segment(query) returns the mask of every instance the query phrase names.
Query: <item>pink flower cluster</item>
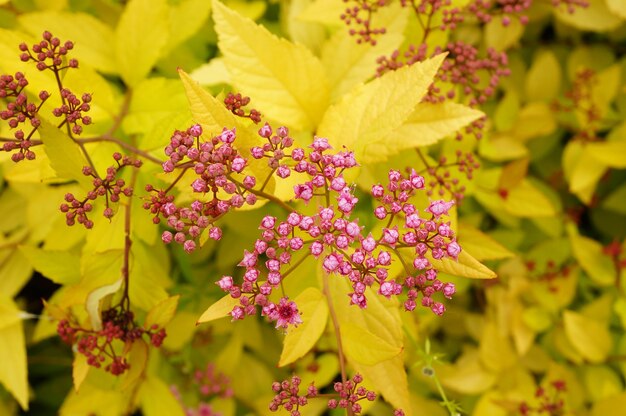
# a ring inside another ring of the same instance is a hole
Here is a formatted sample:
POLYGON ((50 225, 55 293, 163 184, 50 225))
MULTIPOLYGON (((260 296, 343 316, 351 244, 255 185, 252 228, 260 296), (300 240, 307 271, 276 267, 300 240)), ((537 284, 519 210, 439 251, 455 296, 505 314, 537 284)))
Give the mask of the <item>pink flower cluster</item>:
POLYGON ((198 404, 194 407, 186 405, 183 401, 183 396, 176 385, 170 386, 170 390, 177 400, 184 406, 186 416, 219 416, 222 414, 213 409, 209 402, 212 399, 218 397, 223 399, 228 398, 233 396, 233 392, 230 379, 222 373, 218 371, 213 363, 209 363, 204 370, 197 370, 194 372, 193 383, 197 388, 197 392, 200 399, 198 404))
MULTIPOLYGON (((249 192, 256 184, 256 179, 252 176, 245 176, 241 182, 234 178, 233 174, 241 174, 248 162, 233 145, 236 138, 235 130, 224 129, 221 134, 207 141, 201 141, 202 129, 197 123, 184 131, 175 131, 165 151, 169 159, 163 163, 163 169, 166 173, 171 172, 176 168, 191 169, 198 176, 191 184, 193 192, 204 195, 208 193, 213 197, 207 201, 197 199, 188 207, 177 207, 171 198, 166 197, 167 192, 157 191, 157 196, 143 206, 153 213, 166 218, 167 225, 175 230, 162 233, 162 239, 166 244, 174 241, 183 245, 186 252, 193 252, 196 247, 196 241, 202 232, 208 228, 209 237, 218 240, 222 237, 221 229, 213 225, 217 219, 232 209, 239 208, 245 204, 254 205, 257 200, 256 194, 249 192)), ((153 187, 149 185, 149 191, 154 191, 153 187)))
POLYGON ((377 44, 376 37, 386 33, 386 28, 382 27, 373 29, 371 20, 374 13, 379 9, 392 2, 389 0, 344 0, 345 3, 354 3, 354 5, 349 5, 339 17, 345 22, 347 26, 355 25, 357 29, 351 28, 348 33, 357 38, 356 42, 360 44, 363 43, 368 43, 373 46, 377 44))
POLYGON ((52 113, 56 117, 64 117, 66 123, 72 125, 71 129, 72 133, 78 135, 82 133, 83 129, 79 122, 83 125, 88 125, 92 122, 91 117, 81 114, 90 110, 91 94, 85 93, 80 99, 67 88, 63 88, 61 91, 61 95, 63 104, 60 107, 53 109, 52 113))
POLYGON ((258 146, 251 149, 252 156, 256 159, 268 158, 268 166, 274 170, 279 178, 285 178, 290 176, 291 170, 286 161, 303 152, 302 149, 295 149, 292 155, 286 154, 285 150, 293 145, 293 139, 289 136, 289 132, 287 128, 283 126, 279 127, 275 135, 269 123, 265 123, 264 126, 259 129, 258 134, 268 142, 262 146, 258 146))
POLYGON ((41 71, 51 69, 56 72, 68 68, 78 68, 78 61, 75 59, 68 60, 66 65, 63 64, 69 51, 73 49, 74 45, 72 41, 66 41, 63 45, 59 38, 53 36, 49 31, 45 31, 42 36, 43 40, 32 45, 30 49, 26 43, 19 44, 19 48, 22 53, 19 58, 24 62, 35 61, 37 68, 41 71))
POLYGON ((376 398, 376 392, 368 390, 362 386, 357 386, 363 381, 363 377, 357 373, 352 378, 347 380, 344 382, 337 382, 332 386, 339 396, 339 400, 333 399, 329 400, 328 405, 329 409, 334 409, 338 407, 346 409, 350 408, 353 414, 360 414, 362 411, 362 406, 358 402, 365 399, 369 401, 374 401, 376 398))
POLYGON ((281 382, 274 382, 272 385, 272 389, 276 394, 269 406, 269 411, 278 411, 281 406, 290 413, 290 416, 300 416, 301 414, 299 409, 308 403, 307 399, 315 397, 319 394, 316 388, 312 383, 307 389, 306 394, 301 396, 299 392, 301 381, 299 377, 294 375, 290 380, 285 380, 281 382))

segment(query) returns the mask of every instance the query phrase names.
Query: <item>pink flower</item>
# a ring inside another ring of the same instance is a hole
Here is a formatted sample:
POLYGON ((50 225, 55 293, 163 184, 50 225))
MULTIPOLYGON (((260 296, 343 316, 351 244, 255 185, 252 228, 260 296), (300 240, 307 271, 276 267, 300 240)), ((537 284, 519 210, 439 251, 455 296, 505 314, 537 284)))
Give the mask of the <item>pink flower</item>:
POLYGON ((332 148, 329 144, 327 138, 315 137, 313 144, 310 147, 319 152, 323 152, 324 151, 332 148))
POLYGON ((302 323, 302 320, 295 302, 289 301, 287 297, 282 297, 278 305, 274 304, 274 308, 270 308, 268 316, 271 321, 276 320, 276 328, 286 328, 290 325, 296 326, 302 323))
POLYGON ((377 244, 376 240, 370 235, 364 239, 361 243, 362 248, 367 252, 371 252, 376 248, 377 244))
POLYGON ((450 208, 454 205, 454 201, 446 202, 443 200, 435 200, 437 201, 432 201, 426 211, 432 213, 436 217, 443 215, 447 215, 450 208))
POLYGON ((313 196, 313 190, 310 184, 299 184, 294 186, 295 197, 301 199, 308 202, 313 196))
POLYGON ((375 208, 374 213, 377 219, 378 218, 380 220, 384 219, 387 215, 387 212, 385 207, 383 206, 379 206, 375 208))
POLYGON ((456 241, 453 241, 447 245, 447 254, 451 257, 455 259, 457 258, 461 251, 462 250, 460 246, 456 241))
POLYGON ((238 265, 243 267, 247 267, 250 268, 255 266, 257 262, 257 256, 255 253, 244 250, 244 257, 240 263, 238 265))
POLYGON ((252 148, 251 149, 251 153, 254 159, 259 159, 263 158, 265 152, 264 151, 261 147, 254 147, 252 148))
POLYGON ((198 137, 202 134, 202 128, 199 124, 195 124, 189 128, 189 134, 192 136, 197 138, 198 137))
POLYGON ((166 160, 162 165, 164 172, 168 173, 173 171, 174 169, 174 163, 170 160, 166 160))
POLYGON ((227 143, 233 143, 236 137, 235 128, 231 129, 233 130, 224 129, 219 138, 222 142, 227 143))
POLYGON ((285 178, 289 177, 291 172, 289 167, 285 165, 281 165, 277 170, 277 174, 279 177, 284 179, 285 178))
POLYGON ((455 285, 452 283, 446 283, 443 288, 443 293, 445 297, 449 299, 455 294, 456 290, 455 285))
POLYGON ((397 227, 395 227, 391 229, 384 228, 386 229, 383 229, 383 241, 388 244, 392 246, 396 244, 398 240, 399 236, 398 232, 397 227))
POLYGON ((196 192, 200 193, 202 192, 206 192, 207 188, 206 183, 204 180, 200 179, 196 179, 192 184, 192 189, 196 192))
POLYGON ((244 169, 246 164, 246 160, 244 158, 240 157, 236 157, 231 163, 231 167, 233 171, 239 173, 244 169))
POLYGON ((173 240, 173 235, 172 233, 168 231, 164 231, 161 237, 163 242, 167 244, 171 243, 173 240))
POLYGON ((324 258, 323 265, 324 270, 328 273, 330 273, 334 272, 338 268, 340 261, 340 260, 335 253, 330 254, 324 258))
POLYGON ((275 226, 276 218, 271 216, 266 216, 262 219, 260 228, 263 229, 267 229, 265 230, 271 229, 275 226))
POLYGON ((264 126, 260 128, 258 132, 259 136, 263 137, 264 138, 268 138, 270 137, 272 133, 272 129, 270 125, 266 122, 264 126))
POLYGON ((436 302, 431 306, 431 309, 436 315, 441 316, 445 313, 446 309, 444 305, 442 303, 436 302))
POLYGON ((429 261, 425 258, 421 257, 416 257, 413 262, 413 266, 418 270, 423 270, 430 266, 430 265, 429 261))
POLYGON ((230 276, 224 276, 216 283, 222 290, 226 291, 230 290, 233 286, 233 278, 230 276))

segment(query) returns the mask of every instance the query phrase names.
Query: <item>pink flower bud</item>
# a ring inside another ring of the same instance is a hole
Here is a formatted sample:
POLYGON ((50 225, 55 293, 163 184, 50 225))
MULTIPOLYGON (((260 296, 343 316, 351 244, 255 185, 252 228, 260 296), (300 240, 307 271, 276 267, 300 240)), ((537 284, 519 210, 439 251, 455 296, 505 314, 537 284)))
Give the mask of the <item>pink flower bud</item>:
POLYGON ((461 251, 461 247, 460 246, 456 241, 452 241, 452 242, 448 244, 446 251, 449 256, 455 259, 457 258, 461 251))

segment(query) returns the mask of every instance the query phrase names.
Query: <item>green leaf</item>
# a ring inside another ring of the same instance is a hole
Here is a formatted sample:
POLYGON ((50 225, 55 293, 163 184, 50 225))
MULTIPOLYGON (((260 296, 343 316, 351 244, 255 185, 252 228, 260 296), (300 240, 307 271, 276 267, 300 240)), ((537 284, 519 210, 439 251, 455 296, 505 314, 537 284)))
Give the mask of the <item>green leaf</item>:
POLYGON ((610 194, 604 199, 601 205, 605 208, 612 211, 623 214, 626 214, 626 205, 622 202, 626 200, 626 184, 618 187, 610 194))
POLYGON ((28 260, 34 269, 46 277, 58 284, 74 284, 80 280, 80 257, 73 253, 68 251, 49 251, 29 246, 20 246, 19 250, 28 260))
POLYGON ((318 135, 329 139, 329 142, 338 148, 345 146, 355 152, 355 157, 359 163, 368 163, 386 160, 389 155, 400 151, 401 139, 396 139, 392 132, 402 126, 425 94, 445 56, 441 54, 433 58, 389 72, 365 85, 357 86, 338 103, 330 107, 326 112, 318 130, 318 135))
POLYGON ((521 103, 518 93, 513 89, 509 89, 503 99, 500 100, 496 108, 494 116, 492 117, 496 130, 502 132, 510 130, 513 126, 519 114, 521 103))
POLYGON ((234 298, 228 294, 213 304, 208 308, 203 313, 198 320, 196 324, 208 322, 228 316, 232 310, 235 306, 239 305, 239 300, 234 298))
POLYGON ((184 416, 185 413, 179 401, 174 396, 166 384, 158 378, 149 376, 142 383, 139 392, 141 407, 143 414, 147 416, 160 416, 164 415, 173 416, 184 416))
POLYGON ((288 364, 292 363, 306 354, 311 350, 323 332, 328 318, 328 307, 324 295, 316 287, 309 287, 294 299, 302 316, 303 323, 295 327, 290 327, 284 340, 282 353, 278 365, 282 367, 288 364))
POLYGON ((533 59, 533 63, 527 74, 525 88, 527 101, 544 101, 549 102, 557 98, 560 88, 562 77, 561 69, 558 61, 554 53, 550 50, 539 50, 533 59))
POLYGON ((114 57, 115 53, 111 40, 114 36, 113 30, 102 21, 91 15, 84 13, 50 12, 38 12, 23 14, 18 17, 19 24, 35 36, 39 36, 46 29, 63 42, 74 41, 74 47, 71 52, 71 57, 78 59, 80 67, 85 64, 105 73, 113 74, 117 73, 114 57))
POLYGON ((608 366, 589 366, 584 369, 584 383, 592 402, 597 402, 619 394, 623 389, 622 383, 620 377, 613 369, 608 366))
POLYGON ((318 59, 304 46, 293 44, 270 33, 265 27, 261 26, 229 9, 218 1, 213 1, 213 18, 215 22, 215 29, 219 37, 218 45, 223 54, 234 84, 238 90, 252 98, 252 105, 268 117, 297 130, 312 130, 319 122, 328 102, 329 92, 323 67, 318 59))
POLYGON ((29 405, 28 403, 29 399, 27 373, 26 345, 22 328, 21 320, 10 325, 0 328, 0 357, 2 357, 2 365, 0 365, 0 382, 15 398, 24 410, 28 410, 29 405))
POLYGON ((394 154, 406 149, 425 146, 433 144, 455 133, 472 122, 484 116, 482 112, 460 104, 448 101, 436 104, 426 103, 419 103, 401 126, 388 137, 393 139, 389 144, 388 153, 394 154))
POLYGON ((154 325, 160 328, 162 328, 169 323, 175 314, 180 296, 176 295, 165 299, 160 302, 151 309, 147 315, 144 324, 144 328, 149 329, 154 325))
POLYGON ((55 127, 44 120, 42 120, 38 131, 45 147, 45 152, 49 159, 51 165, 59 178, 68 179, 73 179, 79 182, 84 189, 92 189, 93 187, 90 178, 82 174, 83 166, 88 166, 88 163, 78 144, 74 142, 71 138, 55 127))
POLYGON ((586 237, 580 236, 574 226, 570 225, 567 229, 573 253, 580 265, 594 282, 602 286, 609 286, 614 284, 617 278, 617 274, 611 258, 603 253, 602 245, 596 241, 586 237))
POLYGON ((162 51, 168 40, 169 23, 168 18, 168 8, 166 0, 131 0, 126 5, 116 28, 114 41, 117 66, 125 83, 132 87, 137 86, 146 77, 161 55, 162 51))
POLYGON ((606 326, 597 321, 575 312, 567 310, 563 315, 565 332, 574 349, 590 362, 599 363, 604 361, 612 349, 613 344, 611 334, 606 326))

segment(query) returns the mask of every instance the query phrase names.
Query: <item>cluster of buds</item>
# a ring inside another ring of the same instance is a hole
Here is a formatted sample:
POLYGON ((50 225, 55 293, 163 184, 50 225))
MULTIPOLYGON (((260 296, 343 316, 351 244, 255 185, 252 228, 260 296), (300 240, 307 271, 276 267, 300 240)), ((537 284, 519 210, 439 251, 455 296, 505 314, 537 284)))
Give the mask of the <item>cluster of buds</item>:
POLYGON ((80 99, 67 88, 63 88, 61 91, 62 104, 60 107, 54 108, 52 112, 55 117, 63 117, 65 121, 63 122, 71 126, 71 132, 79 136, 82 132, 83 128, 79 123, 83 125, 89 125, 92 121, 90 116, 83 115, 84 112, 88 112, 90 110, 91 94, 85 93, 80 99))
POLYGON ((224 103, 227 109, 237 116, 251 119, 256 125, 260 122, 262 116, 260 112, 255 109, 251 109, 247 115, 243 107, 247 106, 250 102, 250 98, 246 96, 244 98, 240 93, 234 94, 229 92, 224 101, 224 103))
POLYGON ((133 190, 131 187, 126 187, 125 181, 117 176, 120 170, 127 166, 139 168, 143 163, 139 160, 133 159, 116 152, 112 155, 118 166, 111 166, 107 168, 107 173, 104 178, 100 178, 92 167, 88 166, 83 167, 82 173, 86 176, 92 177, 93 188, 83 200, 79 200, 71 193, 65 194, 65 203, 61 204, 60 209, 66 216, 66 222, 68 226, 72 226, 77 222, 90 230, 93 226, 93 222, 88 218, 88 214, 93 210, 92 202, 99 197, 105 197, 105 208, 102 215, 107 218, 112 218, 115 212, 110 204, 119 202, 121 196, 131 197, 133 190))
POLYGON ((558 281, 558 279, 568 278, 572 268, 569 264, 558 265, 552 260, 548 260, 543 270, 539 270, 535 262, 533 261, 528 261, 525 263, 527 270, 531 273, 531 277, 540 282, 542 282, 547 286, 548 290, 554 293, 558 292, 560 287, 562 286, 558 281))
POLYGON ((363 377, 357 373, 352 378, 347 380, 344 382, 336 382, 333 387, 335 391, 339 396, 339 399, 330 399, 327 406, 331 409, 339 408, 350 409, 353 414, 360 414, 362 410, 362 406, 358 402, 362 400, 374 401, 376 398, 376 393, 358 385, 363 382, 363 377))
POLYGON ((19 44, 19 48, 22 53, 19 58, 24 62, 32 61, 36 63, 37 68, 41 71, 48 69, 57 72, 67 68, 78 68, 78 61, 75 59, 71 59, 64 65, 67 53, 75 47, 72 41, 66 41, 63 45, 59 38, 53 36, 49 31, 45 31, 42 36, 44 38, 38 43, 33 44, 30 49, 26 43, 19 44))
POLYGON ((30 160, 35 159, 35 153, 29 148, 34 144, 30 139, 41 123, 37 114, 43 104, 49 97, 48 91, 42 91, 37 95, 41 102, 37 104, 29 102, 24 88, 29 84, 24 74, 20 72, 16 72, 14 76, 7 74, 0 75, 0 99, 7 101, 6 109, 0 111, 0 119, 6 121, 11 129, 15 129, 28 120, 30 124, 30 132, 26 135, 22 129, 15 130, 14 139, 7 139, 0 150, 10 152, 17 150, 11 157, 14 162, 18 162, 25 159, 30 160))
MULTIPOLYGON (((464 21, 460 8, 453 5, 451 0, 401 0, 400 3, 402 7, 410 7, 416 14, 425 16, 426 21, 430 23, 437 12, 441 11, 441 19, 442 21, 439 29, 443 31, 456 29, 457 25, 464 21)), ((430 30, 434 28, 430 27, 427 28, 423 27, 424 30, 430 30)))
POLYGON ((372 18, 374 13, 381 8, 389 4, 390 0, 343 0, 348 6, 340 17, 348 26, 355 25, 357 29, 353 28, 349 29, 349 34, 356 37, 356 42, 360 44, 366 44, 377 45, 376 37, 385 34, 386 30, 384 27, 378 28, 372 28, 372 18))
POLYGON ((529 9, 533 2, 532 0, 498 0, 494 1, 486 0, 474 0, 467 5, 467 11, 476 17, 481 23, 487 23, 491 21, 493 17, 498 15, 502 16, 501 22, 503 26, 509 26, 512 18, 518 18, 521 24, 526 25, 529 19, 524 13, 529 9))
POLYGON ((207 201, 197 199, 188 207, 178 207, 165 191, 159 191, 150 186, 145 189, 157 193, 143 206, 156 215, 163 215, 168 225, 175 230, 162 233, 162 240, 166 243, 176 242, 183 245, 187 252, 193 252, 197 246, 196 241, 202 232, 208 229, 209 237, 219 241, 222 235, 221 229, 212 225, 216 220, 232 209, 241 208, 244 204, 253 205, 258 201, 256 195, 250 191, 256 184, 256 179, 252 176, 245 176, 241 182, 234 178, 233 174, 241 174, 247 164, 247 160, 240 154, 233 144, 236 138, 235 130, 224 129, 222 133, 208 141, 201 141, 202 129, 197 123, 185 131, 176 130, 164 152, 170 159, 163 163, 163 169, 167 174, 177 168, 190 169, 198 176, 191 185, 193 192, 204 195, 208 193, 213 197, 207 201))
POLYGON ((279 410, 281 407, 290 412, 290 416, 301 416, 300 408, 308 403, 308 399, 317 397, 318 393, 317 389, 313 384, 309 385, 304 395, 300 395, 300 389, 301 379, 297 376, 293 375, 291 379, 280 382, 274 382, 272 385, 272 389, 276 394, 269 406, 269 410, 274 412, 279 410))
POLYGON ((205 370, 197 370, 194 372, 193 383, 197 390, 199 401, 195 407, 185 405, 182 395, 178 387, 174 385, 170 386, 170 390, 172 393, 185 409, 186 416, 220 416, 221 414, 213 409, 209 402, 215 398, 225 399, 233 396, 230 379, 222 373, 218 371, 213 363, 208 363, 205 370))
POLYGON ((160 347, 166 335, 165 330, 155 325, 147 329, 138 326, 134 321, 134 314, 130 311, 114 308, 102 312, 102 329, 83 328, 73 319, 64 319, 58 322, 57 333, 64 342, 70 345, 76 345, 76 351, 86 357, 88 365, 98 368, 102 368, 114 375, 120 375, 131 367, 125 355, 130 349, 130 344, 147 336, 151 345, 155 347, 160 347), (122 355, 118 355, 119 348, 114 347, 117 342, 125 345, 122 355))
POLYGON ((456 201, 460 201, 464 198, 465 186, 459 185, 459 179, 453 176, 450 170, 451 167, 456 167, 461 174, 465 175, 467 179, 472 179, 474 170, 480 167, 479 163, 470 152, 464 153, 460 150, 456 151, 456 161, 450 164, 445 156, 440 157, 436 166, 432 166, 425 168, 430 178, 426 192, 429 197, 436 193, 441 197, 449 193, 456 201))
MULTIPOLYGON (((284 162, 294 157, 292 155, 286 154, 285 150, 293 145, 293 140, 289 135, 289 131, 286 127, 282 126, 278 128, 275 135, 269 123, 265 123, 265 125, 259 129, 258 133, 260 137, 264 138, 267 142, 262 146, 252 147, 251 152, 252 156, 257 159, 267 158, 269 167, 274 171, 278 177, 283 178, 290 176, 291 172, 289 165, 284 162)), ((302 151, 296 149, 296 154, 302 151)))
POLYGON ((565 414, 565 402, 561 396, 566 390, 566 383, 562 380, 557 380, 550 383, 551 390, 550 394, 542 387, 538 387, 535 393, 535 398, 539 403, 535 406, 531 406, 526 402, 522 402, 519 407, 519 414, 522 416, 540 415, 551 416, 559 416, 565 414))

